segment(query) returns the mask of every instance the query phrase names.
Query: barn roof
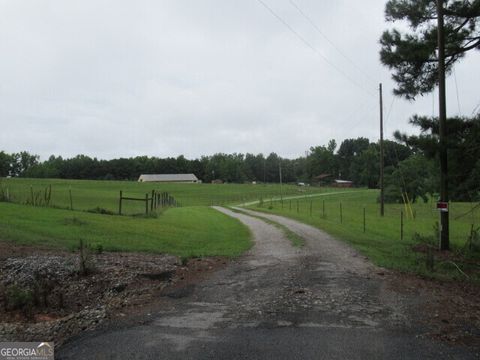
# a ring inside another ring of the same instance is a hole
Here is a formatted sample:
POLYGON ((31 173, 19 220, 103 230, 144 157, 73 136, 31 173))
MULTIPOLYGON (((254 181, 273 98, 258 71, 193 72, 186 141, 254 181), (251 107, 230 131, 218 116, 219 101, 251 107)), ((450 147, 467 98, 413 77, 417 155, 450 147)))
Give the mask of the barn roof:
POLYGON ((340 184, 351 184, 354 182, 347 180, 343 180, 338 179, 334 180, 335 183, 340 184))
POLYGON ((176 182, 186 181, 184 182, 194 181, 198 181, 198 178, 193 174, 143 174, 139 176, 139 181, 144 181, 173 182, 178 181, 176 182))

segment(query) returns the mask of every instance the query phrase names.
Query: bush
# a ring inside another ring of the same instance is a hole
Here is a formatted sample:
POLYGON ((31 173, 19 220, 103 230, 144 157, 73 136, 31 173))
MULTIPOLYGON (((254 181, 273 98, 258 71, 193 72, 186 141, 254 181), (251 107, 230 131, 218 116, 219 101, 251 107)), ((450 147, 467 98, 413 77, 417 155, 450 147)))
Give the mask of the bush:
POLYGON ((14 283, 13 285, 8 286, 5 292, 5 305, 6 309, 15 310, 21 310, 26 317, 31 317, 34 303, 34 299, 33 292, 29 289, 23 289, 14 283))

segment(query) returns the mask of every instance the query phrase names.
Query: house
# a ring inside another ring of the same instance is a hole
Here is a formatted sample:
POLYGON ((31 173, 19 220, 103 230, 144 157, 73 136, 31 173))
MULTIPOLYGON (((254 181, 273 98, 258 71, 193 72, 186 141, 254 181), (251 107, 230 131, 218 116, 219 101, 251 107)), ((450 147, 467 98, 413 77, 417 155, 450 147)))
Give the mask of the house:
POLYGON ((198 183, 200 182, 197 177, 193 174, 143 174, 139 176, 138 182, 168 182, 173 183, 171 182, 182 183, 198 183))
POLYGON ((320 185, 328 185, 332 184, 333 180, 333 175, 326 173, 313 177, 313 181, 319 184, 320 185))

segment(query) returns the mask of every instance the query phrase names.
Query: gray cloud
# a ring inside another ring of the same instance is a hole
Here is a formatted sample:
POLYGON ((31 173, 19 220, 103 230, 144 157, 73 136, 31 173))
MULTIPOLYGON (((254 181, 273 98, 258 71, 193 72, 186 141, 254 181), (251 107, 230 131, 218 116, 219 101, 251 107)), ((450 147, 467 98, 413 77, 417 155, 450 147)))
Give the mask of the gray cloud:
MULTIPOLYGON (((383 2, 378 0, 321 2, 308 0, 295 0, 328 38, 355 62, 353 66, 311 26, 287 0, 263 0, 319 52, 312 51, 255 0, 113 1, 100 0, 75 2, 55 1, 1 0, 0 5, 0 96, 1 149, 12 151, 28 150, 46 157, 51 154, 70 156, 80 153, 103 158, 142 155, 195 157, 216 152, 276 152, 284 156, 299 156, 311 145, 326 144, 328 140, 364 136, 374 140, 378 139, 378 100, 376 94, 377 82, 384 82, 386 113, 392 104, 390 73, 380 63, 378 57, 378 38, 386 26, 383 19, 383 2)), ((456 69, 461 113, 469 115, 480 100, 474 86, 479 83, 478 54, 470 54, 456 69)), ((386 121, 387 136, 397 129, 412 132, 407 119, 415 113, 431 115, 435 110, 432 96, 426 96, 412 104, 396 98, 386 121)), ((454 80, 453 76, 448 80, 449 114, 459 113, 454 80)))

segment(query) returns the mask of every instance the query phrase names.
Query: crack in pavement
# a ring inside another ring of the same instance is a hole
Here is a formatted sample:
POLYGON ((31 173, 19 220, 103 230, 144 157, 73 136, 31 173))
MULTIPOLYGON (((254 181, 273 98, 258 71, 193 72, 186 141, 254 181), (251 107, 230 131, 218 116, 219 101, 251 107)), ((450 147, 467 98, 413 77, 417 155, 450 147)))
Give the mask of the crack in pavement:
POLYGON ((397 294, 385 289, 385 280, 376 274, 377 268, 349 247, 317 229, 290 219, 241 209, 242 213, 215 206, 218 211, 237 219, 249 227, 255 244, 246 254, 234 260, 224 269, 218 271, 206 280, 197 284, 190 295, 176 299, 170 299, 166 308, 153 315, 149 323, 121 329, 111 328, 85 335, 67 344, 58 351, 59 359, 135 358, 144 359, 266 359, 289 359, 293 358, 336 359, 475 358, 469 349, 453 348, 431 340, 417 337, 418 331, 412 324, 405 310, 406 302, 397 294), (282 224, 305 239, 305 246, 301 248, 293 247, 280 229, 248 214, 264 217, 282 224))

